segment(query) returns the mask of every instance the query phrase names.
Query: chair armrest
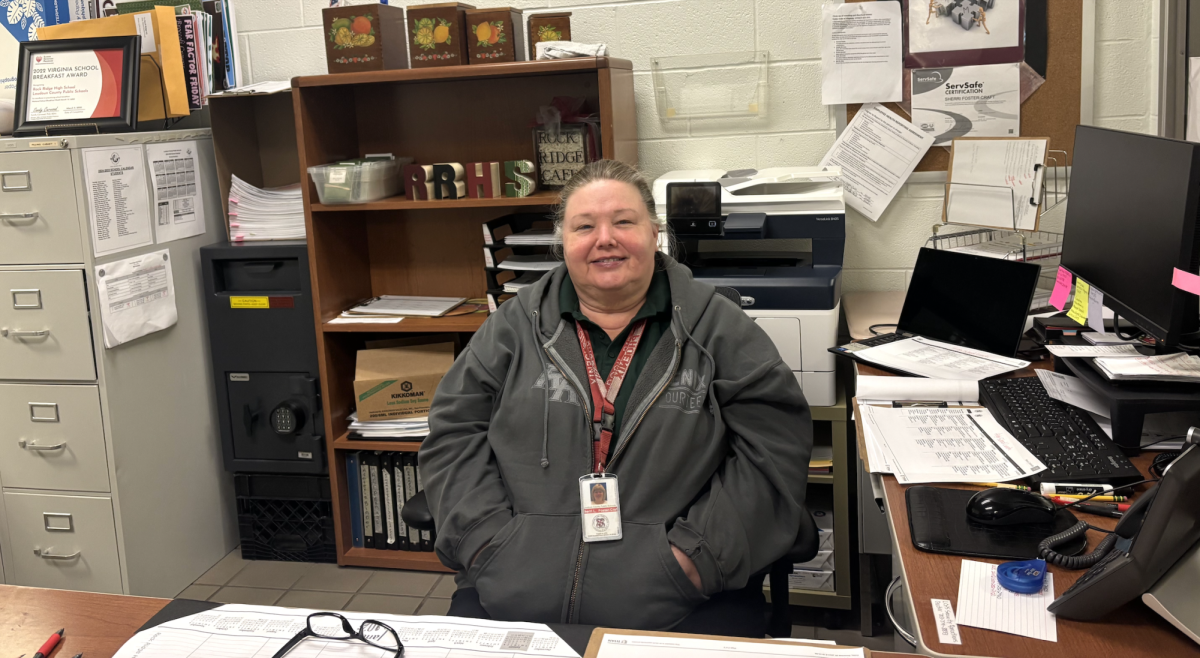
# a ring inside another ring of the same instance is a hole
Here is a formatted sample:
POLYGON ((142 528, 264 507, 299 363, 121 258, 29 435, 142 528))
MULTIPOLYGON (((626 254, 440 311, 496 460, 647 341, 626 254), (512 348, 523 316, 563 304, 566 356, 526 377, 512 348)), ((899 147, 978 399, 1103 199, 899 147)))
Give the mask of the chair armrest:
POLYGON ((412 498, 405 502, 401 513, 401 517, 404 522, 410 526, 418 530, 434 530, 434 520, 428 506, 426 496, 424 491, 419 491, 412 498))

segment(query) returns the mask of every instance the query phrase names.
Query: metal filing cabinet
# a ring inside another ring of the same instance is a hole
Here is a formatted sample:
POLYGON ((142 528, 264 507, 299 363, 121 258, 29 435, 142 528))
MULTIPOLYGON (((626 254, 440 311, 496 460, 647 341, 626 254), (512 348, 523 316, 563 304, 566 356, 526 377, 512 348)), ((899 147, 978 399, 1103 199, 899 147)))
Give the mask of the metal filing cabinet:
POLYGON ((231 488, 222 470, 200 289, 199 248, 225 238, 209 130, 186 130, 103 136, 0 140, 0 580, 9 584, 151 596, 173 597, 231 550, 237 539, 231 488), (206 234, 93 259, 80 149, 196 139, 199 148, 206 234), (105 350, 94 266, 160 249, 171 251, 178 324, 111 349, 105 350))

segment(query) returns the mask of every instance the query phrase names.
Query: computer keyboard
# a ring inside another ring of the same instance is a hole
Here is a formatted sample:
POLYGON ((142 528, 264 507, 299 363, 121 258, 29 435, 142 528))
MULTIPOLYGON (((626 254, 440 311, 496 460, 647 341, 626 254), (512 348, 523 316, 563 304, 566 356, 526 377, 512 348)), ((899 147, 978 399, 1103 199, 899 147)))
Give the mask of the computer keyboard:
POLYGON ((1132 482, 1143 478, 1117 446, 1087 413, 1050 398, 1037 376, 980 381, 981 401, 1001 424, 1047 466, 1047 470, 1030 477, 1031 482, 1087 482, 1117 484, 1132 482))

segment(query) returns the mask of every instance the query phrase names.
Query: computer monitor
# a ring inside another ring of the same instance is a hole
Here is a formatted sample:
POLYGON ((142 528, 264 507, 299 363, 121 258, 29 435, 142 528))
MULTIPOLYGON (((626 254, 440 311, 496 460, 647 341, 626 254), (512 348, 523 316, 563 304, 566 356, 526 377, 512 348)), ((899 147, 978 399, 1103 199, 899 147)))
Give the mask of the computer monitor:
POLYGON ((1183 337, 1200 329, 1200 299, 1172 286, 1173 268, 1195 273, 1200 263, 1196 226, 1200 202, 1200 144, 1147 135, 1086 126, 1077 127, 1063 241, 1062 266, 1104 293, 1104 304, 1165 345, 1177 345, 1183 337))

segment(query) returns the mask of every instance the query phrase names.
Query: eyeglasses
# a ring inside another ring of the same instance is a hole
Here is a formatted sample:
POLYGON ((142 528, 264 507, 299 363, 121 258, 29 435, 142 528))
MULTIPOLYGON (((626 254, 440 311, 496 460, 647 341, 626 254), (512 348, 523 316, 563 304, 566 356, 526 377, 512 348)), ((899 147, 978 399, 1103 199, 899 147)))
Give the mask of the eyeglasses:
POLYGON ((306 628, 296 635, 274 654, 274 658, 282 658, 304 639, 311 637, 343 641, 359 640, 371 646, 393 652, 393 658, 401 658, 404 654, 404 645, 400 642, 397 632, 389 626, 378 621, 372 620, 364 620, 356 632, 348 619, 339 614, 331 612, 319 612, 308 615, 306 628))

